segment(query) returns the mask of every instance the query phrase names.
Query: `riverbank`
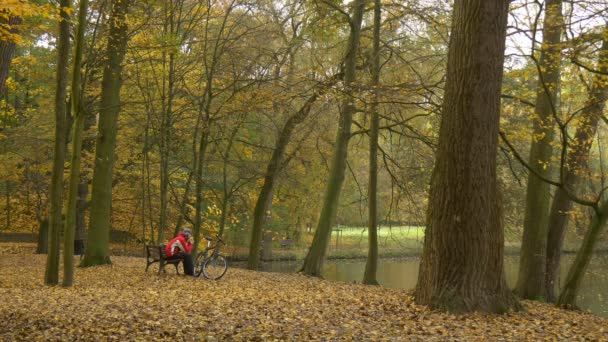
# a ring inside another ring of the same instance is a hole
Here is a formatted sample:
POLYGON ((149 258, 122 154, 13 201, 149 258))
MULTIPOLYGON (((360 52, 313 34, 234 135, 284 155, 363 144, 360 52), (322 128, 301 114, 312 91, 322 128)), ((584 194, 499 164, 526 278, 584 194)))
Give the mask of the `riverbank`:
POLYGON ((409 341, 528 340, 608 340, 608 320, 586 313, 559 310, 550 305, 523 301, 526 311, 499 315, 474 314, 456 316, 429 311, 426 307, 415 305, 409 291, 328 281, 298 275, 257 272, 231 268, 223 279, 216 282, 176 275, 170 271, 165 275, 143 272, 145 260, 133 257, 112 257, 113 265, 76 270, 76 282, 74 288, 48 287, 42 285, 46 255, 3 254, 0 259, 0 320, 3 324, 0 330, 0 340, 66 340, 75 341, 98 340, 202 340, 211 341, 234 340, 240 341, 263 340, 405 340, 409 341))

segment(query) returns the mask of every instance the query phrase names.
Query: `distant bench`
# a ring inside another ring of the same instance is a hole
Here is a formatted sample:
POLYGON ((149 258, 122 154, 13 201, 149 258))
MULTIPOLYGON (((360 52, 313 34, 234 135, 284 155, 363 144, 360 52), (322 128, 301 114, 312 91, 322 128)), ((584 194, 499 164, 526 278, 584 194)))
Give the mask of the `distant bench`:
POLYGON ((145 245, 147 262, 146 269, 146 273, 151 265, 157 262, 159 263, 159 269, 158 274, 162 273, 160 272, 166 273, 165 268, 166 264, 171 264, 175 266, 176 272, 178 274, 180 274, 178 266, 181 261, 182 263, 182 258, 176 257, 171 258, 167 258, 165 251, 165 245, 145 245))
POLYGON ((291 239, 284 239, 280 241, 280 247, 283 248, 290 248, 293 244, 293 240, 291 239))

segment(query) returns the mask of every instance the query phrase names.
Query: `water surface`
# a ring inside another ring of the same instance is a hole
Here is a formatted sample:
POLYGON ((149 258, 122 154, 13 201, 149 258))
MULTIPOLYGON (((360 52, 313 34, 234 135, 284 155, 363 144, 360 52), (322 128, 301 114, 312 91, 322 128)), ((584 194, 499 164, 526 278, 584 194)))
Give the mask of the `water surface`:
MULTIPOLYGON (((603 254, 594 256, 583 281, 577 301, 578 305, 583 309, 604 317, 608 317, 608 255, 603 254)), ((416 286, 419 264, 419 257, 398 259, 383 259, 379 261, 377 276, 378 281, 383 287, 402 289, 412 289, 416 286)), ((328 260, 324 262, 323 275, 325 279, 346 282, 361 282, 365 267, 365 260, 328 260)), ((505 259, 505 270, 507 281, 510 287, 514 286, 517 280, 517 275, 519 256, 507 255, 505 259)), ((281 272, 295 272, 301 266, 301 262, 273 262, 264 264, 264 271, 281 272)), ((560 277, 561 283, 565 280, 567 269, 574 260, 574 254, 562 255, 563 266, 560 277)))

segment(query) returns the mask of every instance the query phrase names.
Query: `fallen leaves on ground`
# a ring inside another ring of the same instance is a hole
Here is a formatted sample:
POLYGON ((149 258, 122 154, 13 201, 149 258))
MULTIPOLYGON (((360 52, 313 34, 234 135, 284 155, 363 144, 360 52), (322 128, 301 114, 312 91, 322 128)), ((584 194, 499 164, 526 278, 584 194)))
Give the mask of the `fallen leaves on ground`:
POLYGON ((525 312, 497 315, 482 314, 456 315, 432 312, 425 307, 415 305, 408 291, 327 281, 295 274, 263 273, 231 268, 220 282, 175 275, 173 267, 167 267, 167 274, 144 273, 145 259, 130 257, 113 257, 113 265, 76 270, 76 283, 73 288, 47 287, 42 284, 46 255, 0 255, 0 341, 39 340, 84 341, 97 340, 138 341, 161 340, 210 341, 234 340, 239 341, 306 341, 311 340, 432 341, 595 340, 608 340, 608 320, 586 313, 564 311, 547 304, 524 302, 525 312))

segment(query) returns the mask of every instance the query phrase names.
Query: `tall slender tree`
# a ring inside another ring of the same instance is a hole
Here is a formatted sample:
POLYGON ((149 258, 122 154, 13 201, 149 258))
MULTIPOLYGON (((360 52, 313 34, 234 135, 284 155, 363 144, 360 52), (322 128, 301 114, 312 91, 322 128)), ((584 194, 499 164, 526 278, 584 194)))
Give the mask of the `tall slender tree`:
MULTIPOLYGON (((565 190, 573 191, 580 182, 580 175, 589 158, 589 154, 599 122, 602 116, 608 96, 608 47, 608 38, 605 38, 599 53, 597 64, 598 73, 594 75, 588 99, 580 115, 579 123, 569 149, 561 178, 562 187, 558 188, 555 193, 549 218, 549 231, 547 239, 546 278, 546 296, 549 301, 555 301, 556 297, 555 292, 557 278, 560 266, 561 253, 565 234, 568 224, 568 214, 572 207, 572 201, 565 190)), ((598 230, 607 213, 599 213, 597 208, 590 230, 598 230)), ((563 297, 560 301, 573 303, 577 292, 573 291, 574 283, 567 283, 565 288, 572 293, 563 297)), ((608 28, 604 30, 604 35, 608 34, 608 28)), ((588 242, 584 245, 592 243, 588 242)))
POLYGON ((88 5, 88 0, 80 0, 78 18, 78 25, 74 51, 72 72, 71 99, 72 112, 74 117, 72 132, 72 149, 69 184, 68 201, 66 211, 66 223, 64 237, 64 269, 63 286, 68 287, 73 286, 74 276, 74 263, 73 259, 74 251, 74 243, 77 220, 78 189, 80 180, 80 171, 82 140, 84 125, 84 115, 81 104, 81 68, 83 52, 84 38, 88 5))
POLYGON ((378 98, 378 88, 380 76, 380 36, 381 14, 381 0, 374 0, 374 19, 373 44, 371 74, 372 76, 371 85, 374 95, 374 101, 371 106, 370 112, 371 118, 371 126, 369 136, 369 174, 368 197, 368 255, 363 280, 363 284, 378 284, 376 277, 378 258, 377 206, 378 164, 378 145, 379 127, 380 121, 377 102, 378 98))
POLYGON ((67 111, 66 100, 69 75, 68 67, 69 63, 70 45, 69 39, 70 31, 70 17, 69 12, 71 8, 71 0, 60 0, 60 10, 59 33, 57 47, 57 63, 55 105, 55 136, 53 160, 53 167, 49 200, 50 204, 49 243, 45 276, 45 284, 50 285, 57 285, 59 281, 59 264, 60 242, 62 223, 63 191, 63 178, 66 147, 67 111))
POLYGON ((323 205, 312 243, 304 261, 301 272, 308 275, 320 277, 322 266, 336 215, 341 190, 345 175, 348 147, 351 134, 352 117, 356 111, 355 100, 353 92, 356 81, 356 70, 357 52, 360 40, 361 26, 366 0, 356 0, 352 2, 353 14, 347 17, 350 31, 344 62, 344 84, 345 96, 343 101, 329 174, 323 205))
POLYGON ((503 261, 504 237, 501 206, 496 171, 501 90, 507 19, 509 0, 455 0, 448 56, 447 74, 435 166, 432 175, 424 245, 415 297, 417 303, 427 305, 434 309, 456 312, 476 311, 501 312, 520 308, 517 300, 509 290, 505 280, 503 261))
MULTIPOLYGON (((540 59, 537 64, 539 76, 534 116, 531 148, 529 158, 529 165, 544 177, 550 175, 551 169, 552 144, 554 133, 554 116, 557 115, 558 107, 560 75, 560 65, 562 57, 560 44, 563 27, 562 0, 547 0, 545 4, 543 35, 543 40, 540 59)), ((526 204, 519 270, 516 292, 523 298, 530 299, 538 299, 544 297, 545 266, 546 262, 547 224, 551 199, 550 194, 550 185, 542 180, 534 174, 529 174, 526 195, 526 204)))
POLYGON ((283 126, 280 132, 272 153, 271 158, 267 165, 263 184, 255 204, 253 219, 252 234, 250 244, 247 268, 253 270, 258 268, 259 262, 264 220, 268 209, 272 201, 274 188, 276 180, 281 170, 286 166, 284 162, 285 153, 288 144, 294 131, 308 116, 314 103, 320 96, 326 92, 328 88, 336 83, 337 78, 333 79, 327 85, 323 84, 311 95, 297 112, 290 116, 283 126))
POLYGON ((91 266, 111 263, 109 252, 110 219, 112 200, 112 183, 118 115, 120 110, 120 97, 122 62, 125 54, 128 37, 126 17, 131 0, 113 0, 109 27, 107 50, 107 62, 104 68, 101 93, 100 110, 92 187, 92 193, 89 230, 87 238, 88 244, 82 264, 84 266, 91 266))

